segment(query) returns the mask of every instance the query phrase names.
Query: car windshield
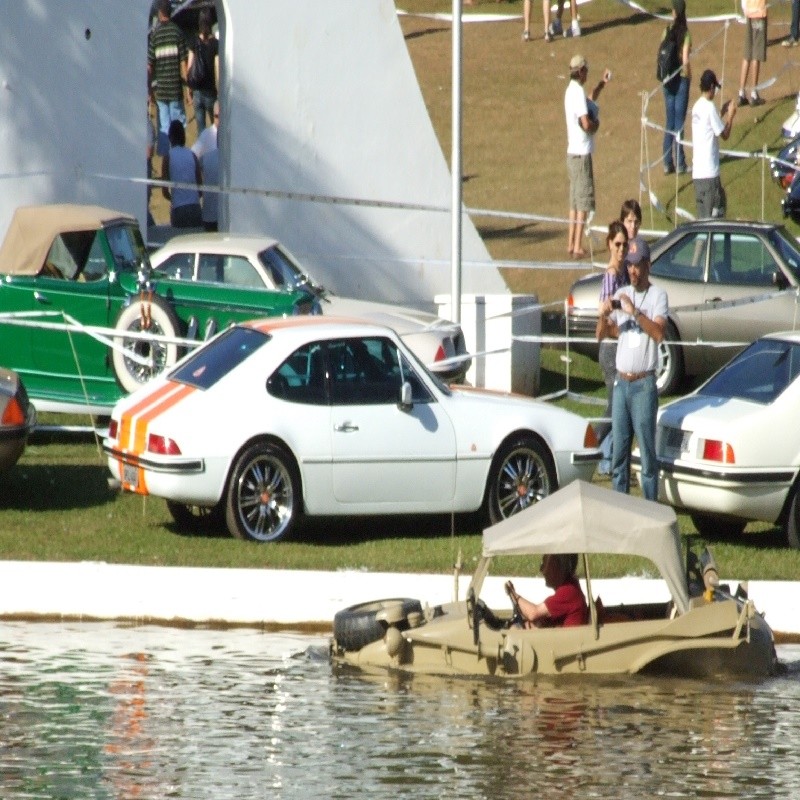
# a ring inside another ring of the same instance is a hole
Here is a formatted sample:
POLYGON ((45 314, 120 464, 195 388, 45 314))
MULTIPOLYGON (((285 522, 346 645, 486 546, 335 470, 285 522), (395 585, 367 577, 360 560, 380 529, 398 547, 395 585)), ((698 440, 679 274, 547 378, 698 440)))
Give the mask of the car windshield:
POLYGON ((233 370, 271 339, 270 335, 251 328, 235 326, 228 329, 221 334, 209 345, 202 348, 169 375, 171 379, 203 389, 208 389, 233 370))
POLYGON ((106 235, 116 268, 122 271, 137 271, 140 266, 149 267, 149 259, 145 245, 138 226, 130 224, 116 224, 105 227, 106 235))
POLYGON ((775 228, 770 235, 770 239, 773 245, 778 251, 784 261, 789 267, 798 283, 800 283, 800 253, 797 242, 793 240, 785 230, 781 228, 775 228))
POLYGON ((772 339, 761 339, 739 354, 697 391, 698 395, 722 398, 746 400, 766 405, 771 403, 800 375, 800 344, 772 339))
POLYGON ((269 274, 276 288, 293 290, 306 284, 309 280, 300 267, 289 254, 276 245, 259 252, 259 259, 269 274))

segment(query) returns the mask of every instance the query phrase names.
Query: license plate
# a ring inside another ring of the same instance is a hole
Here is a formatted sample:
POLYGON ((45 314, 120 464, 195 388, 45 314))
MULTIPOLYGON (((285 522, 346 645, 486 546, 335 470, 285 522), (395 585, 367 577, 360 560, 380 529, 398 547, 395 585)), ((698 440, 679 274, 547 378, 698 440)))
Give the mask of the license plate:
POLYGON ((123 483, 134 489, 138 489, 139 468, 129 464, 123 464, 123 483))
POLYGON ((667 449, 682 455, 689 451, 689 445, 692 433, 688 431, 677 428, 665 427, 666 437, 665 445, 667 449))

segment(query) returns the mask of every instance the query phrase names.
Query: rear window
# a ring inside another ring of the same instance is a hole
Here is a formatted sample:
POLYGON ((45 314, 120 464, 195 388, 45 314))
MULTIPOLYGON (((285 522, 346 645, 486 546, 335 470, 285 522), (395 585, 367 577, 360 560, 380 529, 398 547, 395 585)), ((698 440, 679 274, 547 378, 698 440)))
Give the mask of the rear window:
POLYGON ((184 363, 170 374, 171 379, 203 389, 208 389, 233 370, 271 339, 270 335, 250 328, 240 327, 232 327, 221 334, 209 345, 199 350, 184 363))
POLYGON ((763 339, 754 343, 736 357, 698 390, 698 394, 705 396, 742 399, 763 404, 770 404, 795 380, 800 372, 800 345, 778 340, 763 339))

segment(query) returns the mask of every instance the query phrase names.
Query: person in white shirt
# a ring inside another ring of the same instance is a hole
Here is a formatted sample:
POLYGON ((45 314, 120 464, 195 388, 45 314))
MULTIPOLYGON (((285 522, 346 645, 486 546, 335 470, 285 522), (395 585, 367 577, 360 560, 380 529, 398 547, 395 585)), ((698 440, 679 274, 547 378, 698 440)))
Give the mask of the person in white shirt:
POLYGON ((693 150, 692 175, 696 198, 697 218, 724 217, 726 212, 726 196, 720 178, 719 139, 728 140, 737 108, 735 103, 729 102, 723 106, 724 119, 719 114, 713 101, 717 89, 721 87, 713 70, 706 69, 700 79, 701 95, 692 108, 692 138, 693 150))
POLYGON ((658 392, 655 374, 658 363, 658 345, 663 341, 668 313, 668 298, 666 293, 649 281, 651 257, 649 244, 638 236, 629 241, 625 261, 631 285, 620 287, 615 294, 600 303, 596 332, 598 341, 609 337, 617 339, 616 367, 617 373, 613 389, 612 410, 612 489, 626 494, 630 491, 631 447, 635 435, 640 453, 642 495, 649 500, 658 500, 658 461, 656 453, 656 423, 658 407, 658 392))
POLYGON ((606 68, 602 79, 592 92, 591 98, 587 99, 583 87, 588 76, 588 61, 581 55, 574 55, 570 62, 570 81, 565 93, 564 103, 567 131, 567 167, 569 179, 570 210, 569 215, 568 256, 581 259, 585 254, 581 242, 587 215, 595 210, 595 198, 592 159, 594 136, 599 127, 599 112, 595 102, 603 88, 611 78, 611 72, 606 68))

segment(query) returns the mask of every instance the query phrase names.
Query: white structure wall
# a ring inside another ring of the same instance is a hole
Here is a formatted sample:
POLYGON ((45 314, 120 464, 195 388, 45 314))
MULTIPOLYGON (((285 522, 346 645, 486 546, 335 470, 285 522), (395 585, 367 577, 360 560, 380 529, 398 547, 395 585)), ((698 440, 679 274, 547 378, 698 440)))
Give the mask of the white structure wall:
MULTIPOLYGON (((283 241, 327 285, 340 293, 432 308, 434 294, 450 292, 450 220, 450 202, 450 176, 417 83, 392 0, 338 0, 334 3, 315 0, 217 0, 222 45, 222 124, 220 138, 222 181, 231 191, 223 205, 223 228, 271 234, 283 241), (291 195, 344 198, 403 204, 404 208, 301 200, 291 195)), ((145 156, 146 138, 146 38, 150 0, 0 0, 0 235, 17 205, 38 202, 93 202, 133 213, 146 222, 145 156)), ((489 265, 464 268, 462 283, 464 293, 506 293, 506 286, 497 269, 489 265)), ((463 228, 463 261, 491 261, 472 223, 465 218, 463 228)))

